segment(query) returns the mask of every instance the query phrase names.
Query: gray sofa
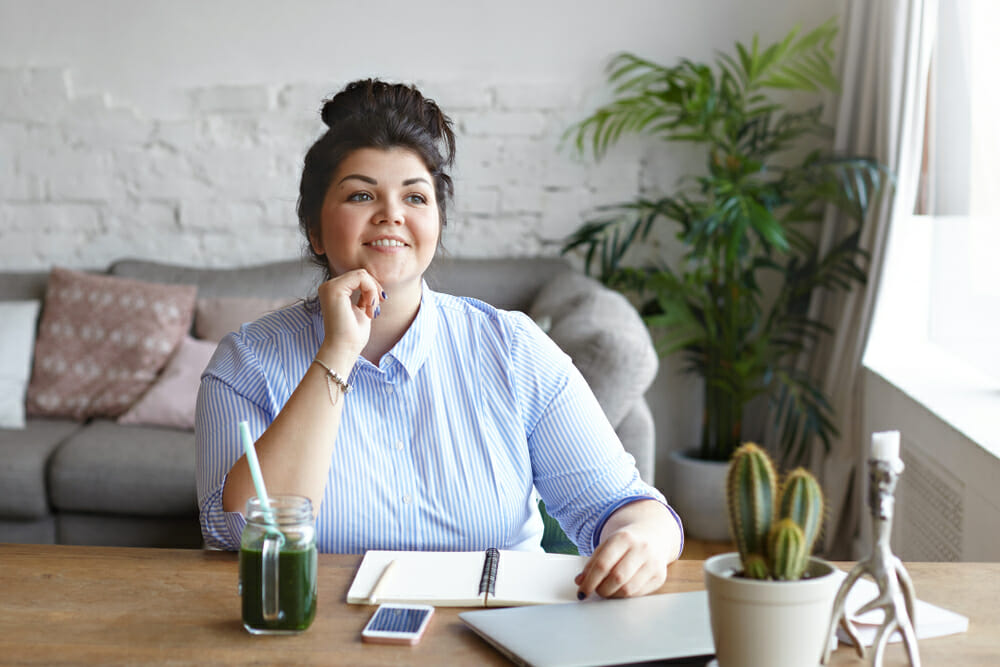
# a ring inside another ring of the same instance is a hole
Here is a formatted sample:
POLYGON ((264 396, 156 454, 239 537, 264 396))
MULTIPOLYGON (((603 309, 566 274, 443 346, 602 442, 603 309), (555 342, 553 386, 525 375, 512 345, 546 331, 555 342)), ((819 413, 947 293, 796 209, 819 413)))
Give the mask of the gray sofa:
MULTIPOLYGON (((0 429, 0 542, 58 543, 137 546, 199 547, 202 543, 197 517, 194 434, 190 431, 120 424, 108 419, 81 421, 29 418, 25 429, 0 429)), ((501 308, 522 310, 531 314, 570 355, 586 377, 627 449, 635 456, 642 478, 653 482, 654 444, 653 420, 644 396, 656 373, 657 358, 648 333, 635 310, 620 295, 583 276, 558 259, 444 259, 435 260, 425 279, 436 290, 480 298, 501 308)), ((198 285, 198 297, 296 298, 313 294, 320 275, 309 264, 293 261, 233 269, 202 269, 123 259, 108 267, 108 274, 153 282, 198 285)), ((48 272, 10 273, 0 273, 0 300, 44 299, 48 272)))

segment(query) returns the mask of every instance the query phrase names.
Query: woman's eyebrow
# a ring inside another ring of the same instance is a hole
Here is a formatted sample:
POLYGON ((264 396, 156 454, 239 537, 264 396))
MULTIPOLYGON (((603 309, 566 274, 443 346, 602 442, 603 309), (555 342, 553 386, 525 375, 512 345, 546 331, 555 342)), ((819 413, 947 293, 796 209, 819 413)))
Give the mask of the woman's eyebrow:
MULTIPOLYGON (((349 174, 341 179, 338 184, 341 184, 347 180, 356 179, 374 185, 378 185, 378 181, 376 179, 360 174, 349 174)), ((430 185, 430 183, 426 178, 420 177, 416 177, 407 179, 402 182, 402 186, 408 186, 420 182, 430 185)))
POLYGON ((360 180, 373 185, 377 185, 378 184, 377 180, 367 176, 360 174, 349 174, 342 178, 338 184, 341 184, 346 181, 351 179, 355 179, 360 180))

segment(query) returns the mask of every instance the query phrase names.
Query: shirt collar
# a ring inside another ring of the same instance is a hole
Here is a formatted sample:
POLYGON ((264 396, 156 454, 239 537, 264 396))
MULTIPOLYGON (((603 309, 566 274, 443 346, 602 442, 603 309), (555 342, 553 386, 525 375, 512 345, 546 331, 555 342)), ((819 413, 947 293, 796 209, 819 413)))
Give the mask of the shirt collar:
MULTIPOLYGON (((403 336, 385 356, 394 358, 403 368, 412 379, 429 356, 438 330, 438 309, 436 295, 423 280, 420 306, 414 320, 403 336)), ((317 300, 315 304, 316 309, 313 318, 314 332, 316 339, 317 349, 322 343, 325 333, 322 316, 322 311, 317 300)), ((360 357, 354 368, 364 360, 360 357)))
POLYGON ((410 378, 414 377, 430 354, 432 346, 437 334, 439 313, 435 293, 429 289, 424 280, 422 286, 420 307, 413 322, 403 336, 387 354, 397 360, 406 371, 410 378))

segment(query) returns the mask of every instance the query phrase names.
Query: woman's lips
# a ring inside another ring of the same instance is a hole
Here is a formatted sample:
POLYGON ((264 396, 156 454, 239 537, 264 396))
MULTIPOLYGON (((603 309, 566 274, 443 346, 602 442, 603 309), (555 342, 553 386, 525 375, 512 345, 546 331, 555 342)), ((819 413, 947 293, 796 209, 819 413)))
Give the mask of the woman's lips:
POLYGON ((364 245, 372 247, 407 247, 407 244, 400 240, 396 239, 379 239, 365 243, 364 245))

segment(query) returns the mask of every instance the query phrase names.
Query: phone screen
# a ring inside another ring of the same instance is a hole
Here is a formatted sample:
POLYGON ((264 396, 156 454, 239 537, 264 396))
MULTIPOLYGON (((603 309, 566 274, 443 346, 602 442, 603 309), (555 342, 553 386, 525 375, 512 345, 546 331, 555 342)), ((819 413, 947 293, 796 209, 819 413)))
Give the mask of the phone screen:
POLYGON ((411 608, 382 605, 377 611, 367 626, 367 630, 378 632, 411 633, 417 632, 431 611, 423 608, 411 608))
POLYGON ((384 604, 379 607, 362 632, 362 641, 391 644, 404 644, 415 645, 420 639, 434 611, 433 607, 426 605, 384 604))

